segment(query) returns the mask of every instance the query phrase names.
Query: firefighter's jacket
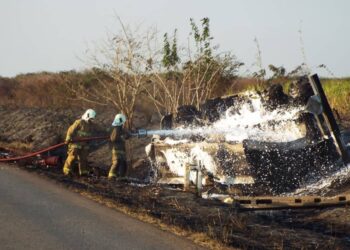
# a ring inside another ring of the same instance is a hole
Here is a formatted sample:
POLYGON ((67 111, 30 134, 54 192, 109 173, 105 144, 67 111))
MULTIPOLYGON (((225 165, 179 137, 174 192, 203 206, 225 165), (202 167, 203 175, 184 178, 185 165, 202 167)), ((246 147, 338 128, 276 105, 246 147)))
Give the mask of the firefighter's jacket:
POLYGON ((130 136, 128 132, 124 130, 121 126, 115 126, 117 127, 112 126, 110 137, 110 144, 113 151, 117 154, 121 156, 124 156, 126 151, 125 142, 130 136))
POLYGON ((82 119, 78 119, 70 126, 67 132, 67 133, 65 141, 68 142, 70 148, 83 148, 88 147, 88 142, 79 142, 69 143, 71 141, 81 138, 91 137, 95 132, 99 130, 99 129, 96 124, 92 123, 93 122, 88 122, 82 119))

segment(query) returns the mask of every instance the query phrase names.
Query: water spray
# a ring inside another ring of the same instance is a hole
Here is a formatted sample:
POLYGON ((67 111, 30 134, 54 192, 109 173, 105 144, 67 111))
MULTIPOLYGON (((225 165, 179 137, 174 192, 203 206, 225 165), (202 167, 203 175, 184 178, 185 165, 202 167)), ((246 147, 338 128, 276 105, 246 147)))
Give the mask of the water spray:
POLYGON ((246 139, 253 139, 265 141, 286 142, 296 140, 304 136, 297 124, 295 122, 301 112, 305 112, 305 107, 294 107, 286 109, 277 109, 273 111, 266 111, 260 99, 253 99, 252 103, 248 103, 244 104, 239 112, 235 112, 234 108, 230 108, 223 113, 221 119, 210 125, 201 126, 178 127, 173 129, 149 130, 141 129, 131 134, 139 138, 156 135, 164 137, 171 137, 174 139, 180 139, 185 138, 189 139, 194 136, 199 136, 204 138, 207 140, 216 140, 232 142, 241 142, 246 139))
POLYGON ((134 133, 132 133, 132 136, 135 136, 139 138, 156 135, 161 136, 165 136, 184 137, 189 137, 197 135, 204 135, 215 134, 220 135, 229 133, 229 130, 223 130, 219 131, 214 129, 204 130, 203 128, 199 127, 197 128, 182 128, 166 130, 149 130, 141 129, 134 133))

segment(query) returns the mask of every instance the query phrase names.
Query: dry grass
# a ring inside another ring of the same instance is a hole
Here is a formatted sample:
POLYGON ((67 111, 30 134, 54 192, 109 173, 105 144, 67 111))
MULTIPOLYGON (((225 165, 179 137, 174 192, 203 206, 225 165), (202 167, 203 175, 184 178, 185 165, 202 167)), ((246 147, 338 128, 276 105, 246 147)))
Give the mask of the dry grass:
MULTIPOLYGON (((63 79, 69 79, 74 82, 78 81, 82 82, 88 87, 96 81, 88 71, 84 72, 77 72, 71 71, 69 72, 51 73, 45 72, 20 75, 14 78, 0 78, 0 105, 10 105, 30 107, 45 107, 63 108, 75 106, 80 106, 84 103, 77 101, 72 101, 73 96, 67 97, 67 90, 63 79)), ((239 93, 248 90, 262 90, 272 83, 282 83, 285 91, 288 92, 291 80, 286 78, 280 79, 275 79, 272 81, 264 83, 255 78, 241 77, 219 83, 212 96, 229 95, 239 93)), ((332 107, 337 110, 342 116, 346 116, 350 110, 350 78, 342 78, 340 79, 321 79, 324 89, 332 107)), ((146 95, 141 94, 136 105, 136 109, 139 109, 150 114, 154 114, 157 110, 146 95)))
POLYGON ((13 151, 11 150, 18 152, 27 152, 32 150, 33 148, 33 143, 15 142, 6 142, 0 141, 0 148, 7 149, 5 150, 13 151))

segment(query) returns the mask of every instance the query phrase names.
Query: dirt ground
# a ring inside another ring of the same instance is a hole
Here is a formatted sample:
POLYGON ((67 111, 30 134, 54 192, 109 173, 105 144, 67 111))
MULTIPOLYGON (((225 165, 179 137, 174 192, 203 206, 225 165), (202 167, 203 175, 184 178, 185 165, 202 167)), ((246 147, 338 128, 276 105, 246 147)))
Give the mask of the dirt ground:
MULTIPOLYGON (((350 249, 350 207, 344 207, 321 209, 244 212, 218 201, 197 198, 194 192, 183 192, 180 187, 163 185, 147 184, 143 182, 149 171, 149 166, 145 158, 144 146, 148 143, 147 139, 131 143, 138 146, 133 148, 129 173, 130 181, 109 182, 105 177, 106 172, 110 163, 110 153, 107 145, 96 145, 97 149, 90 156, 90 164, 97 170, 94 176, 83 178, 67 178, 62 175, 60 167, 47 168, 25 163, 21 167, 27 170, 53 180, 58 183, 108 206, 114 207, 143 220, 167 227, 176 227, 182 234, 198 243, 214 249, 221 248, 262 249, 350 249)), ((4 108, 0 108, 0 115, 7 118, 0 120, 0 141, 3 148, 29 151, 51 145, 61 141, 69 124, 83 112, 81 110, 69 111, 29 109, 11 110, 4 108)), ((154 128, 159 125, 159 120, 153 117, 145 117, 138 113, 136 123, 138 127, 154 128)), ((113 116, 112 112, 106 112, 100 115, 99 121, 108 127, 113 116)), ((350 192, 350 181, 336 188, 340 192, 350 192)), ((338 192, 334 189, 332 195, 338 192)))

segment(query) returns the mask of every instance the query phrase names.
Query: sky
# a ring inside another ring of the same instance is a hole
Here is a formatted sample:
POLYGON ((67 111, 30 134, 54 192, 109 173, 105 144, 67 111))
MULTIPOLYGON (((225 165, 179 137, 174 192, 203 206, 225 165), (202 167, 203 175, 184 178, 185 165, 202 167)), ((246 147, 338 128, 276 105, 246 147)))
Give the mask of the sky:
POLYGON ((172 33, 177 27, 179 41, 185 43, 190 30, 189 19, 194 18, 197 22, 204 17, 209 17, 211 30, 214 39, 213 43, 218 44, 221 51, 231 51, 238 59, 246 64, 243 73, 254 71, 257 51, 254 39, 257 39, 260 47, 263 66, 266 67, 271 64, 291 70, 305 61, 313 71, 323 76, 334 76, 339 77, 350 76, 350 14, 350 1, 346 0, 201 0, 46 0, 0 0, 0 76, 11 77, 21 73, 48 71, 81 70, 86 67, 86 50, 92 45, 104 41, 109 33, 117 33, 120 29, 116 16, 120 17, 124 23, 132 25, 142 24, 143 27, 157 27, 160 36, 166 32, 172 33), (321 64, 325 64, 331 73, 316 67, 321 64))

